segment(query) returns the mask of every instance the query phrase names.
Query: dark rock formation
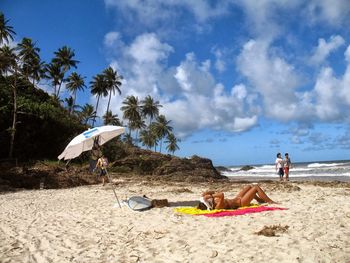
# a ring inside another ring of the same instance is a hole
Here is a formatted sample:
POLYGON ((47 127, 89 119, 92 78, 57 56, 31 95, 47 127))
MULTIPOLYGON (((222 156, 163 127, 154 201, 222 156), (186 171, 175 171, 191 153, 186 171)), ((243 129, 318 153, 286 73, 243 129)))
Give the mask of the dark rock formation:
POLYGON ((152 151, 135 148, 126 149, 127 153, 124 157, 117 160, 111 164, 112 168, 112 171, 123 173, 132 172, 141 175, 149 175, 165 177, 175 180, 200 181, 214 179, 222 179, 226 178, 219 173, 214 167, 211 160, 194 155, 190 158, 181 158, 169 155, 166 155, 152 151))
POLYGON ((247 165, 243 166, 240 170, 247 171, 253 169, 254 169, 254 167, 249 165, 247 165))
MULTIPOLYGON (((127 148, 121 150, 118 155, 119 159, 111 163, 108 169, 109 173, 113 176, 137 177, 140 176, 152 181, 163 179, 167 181, 203 182, 226 178, 219 173, 213 166, 211 160, 194 156, 190 159, 171 156, 137 148, 127 148)), ((96 174, 88 174, 88 165, 79 165, 73 164, 66 169, 64 163, 50 163, 38 162, 33 164, 25 163, 19 164, 19 166, 4 166, 0 165, 0 191, 8 191, 15 188, 36 189, 42 187, 46 189, 65 188, 86 185, 95 184, 100 182, 96 174)))
POLYGON ((222 166, 217 166, 215 167, 217 171, 218 170, 220 172, 230 172, 231 170, 226 167, 222 166))
POLYGON ((48 189, 65 188, 86 185, 95 184, 99 182, 95 174, 88 174, 87 167, 71 167, 67 170, 65 169, 64 164, 51 164, 49 165, 39 162, 31 165, 26 164, 16 167, 1 167, 0 172, 0 191, 6 191, 17 188, 32 189, 37 189, 41 188, 48 189))

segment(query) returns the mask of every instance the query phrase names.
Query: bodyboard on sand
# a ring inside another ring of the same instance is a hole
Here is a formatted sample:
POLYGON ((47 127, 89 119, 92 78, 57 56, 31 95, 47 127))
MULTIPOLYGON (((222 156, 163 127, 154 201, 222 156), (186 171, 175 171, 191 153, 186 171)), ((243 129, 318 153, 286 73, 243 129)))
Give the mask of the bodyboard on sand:
POLYGON ((152 203, 151 200, 144 197, 138 196, 132 196, 134 197, 130 197, 126 202, 129 208, 136 211, 143 211, 151 208, 152 207, 152 203))

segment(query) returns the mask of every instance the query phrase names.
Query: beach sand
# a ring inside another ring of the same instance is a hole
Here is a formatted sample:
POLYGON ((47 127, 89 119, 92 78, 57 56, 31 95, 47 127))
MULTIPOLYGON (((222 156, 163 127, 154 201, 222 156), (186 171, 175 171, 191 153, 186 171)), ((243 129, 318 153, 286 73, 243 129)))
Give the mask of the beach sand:
POLYGON ((98 185, 56 190, 26 190, 0 194, 0 262, 350 262, 350 188, 341 184, 330 187, 297 182, 287 183, 260 183, 272 199, 282 203, 276 206, 288 208, 288 210, 273 211, 237 216, 212 218, 174 213, 175 207, 197 201, 202 191, 209 189, 221 189, 231 196, 237 192, 243 185, 238 183, 203 183, 197 184, 154 181, 155 182, 118 179, 116 183, 116 190, 120 199, 144 194, 153 199, 168 199, 172 207, 156 208, 141 212, 135 212, 125 206, 121 208, 115 207, 117 203, 110 185, 106 186, 98 185), (280 225, 286 232, 277 232, 275 237, 255 234, 265 227, 280 225))

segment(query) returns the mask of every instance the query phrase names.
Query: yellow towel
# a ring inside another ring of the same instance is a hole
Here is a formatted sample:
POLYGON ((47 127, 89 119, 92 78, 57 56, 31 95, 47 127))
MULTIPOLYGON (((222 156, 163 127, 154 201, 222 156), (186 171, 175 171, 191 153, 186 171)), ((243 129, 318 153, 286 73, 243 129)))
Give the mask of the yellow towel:
MULTIPOLYGON (((180 213, 194 215, 212 214, 214 213, 226 211, 232 211, 232 209, 221 209, 207 210, 203 210, 193 207, 180 207, 174 209, 175 212, 180 213)), ((241 207, 237 209, 242 209, 255 207, 259 207, 259 205, 253 204, 253 205, 242 207, 241 207)))

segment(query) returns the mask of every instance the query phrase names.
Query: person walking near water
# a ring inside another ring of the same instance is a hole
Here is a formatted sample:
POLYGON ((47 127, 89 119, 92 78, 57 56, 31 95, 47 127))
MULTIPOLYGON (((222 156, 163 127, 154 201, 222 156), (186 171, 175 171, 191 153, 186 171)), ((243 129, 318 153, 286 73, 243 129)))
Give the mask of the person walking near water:
POLYGON ((285 153, 285 158, 283 162, 284 163, 284 167, 285 181, 289 181, 289 171, 291 168, 292 164, 290 159, 288 153, 285 153))
POLYGON ((283 180, 284 172, 284 162, 281 156, 281 153, 277 153, 277 157, 275 163, 275 167, 276 171, 279 176, 281 182, 283 180))

